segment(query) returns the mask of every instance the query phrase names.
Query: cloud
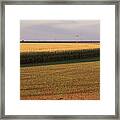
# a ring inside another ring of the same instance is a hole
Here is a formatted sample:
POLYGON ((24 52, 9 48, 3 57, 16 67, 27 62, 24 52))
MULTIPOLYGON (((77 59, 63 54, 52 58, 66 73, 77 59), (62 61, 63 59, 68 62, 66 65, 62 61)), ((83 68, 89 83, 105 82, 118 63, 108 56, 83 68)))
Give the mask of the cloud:
POLYGON ((100 40, 100 21, 98 20, 79 20, 75 21, 69 20, 54 20, 46 21, 48 20, 43 21, 39 20, 22 20, 20 24, 20 39, 23 40, 100 40))

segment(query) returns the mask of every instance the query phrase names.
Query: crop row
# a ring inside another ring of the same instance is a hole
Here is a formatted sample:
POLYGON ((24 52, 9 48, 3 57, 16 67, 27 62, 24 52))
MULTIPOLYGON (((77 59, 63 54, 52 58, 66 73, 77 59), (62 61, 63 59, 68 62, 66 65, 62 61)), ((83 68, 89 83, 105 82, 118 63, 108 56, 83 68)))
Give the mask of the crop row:
POLYGON ((20 53, 20 62, 21 66, 23 64, 32 64, 45 63, 52 62, 65 61, 78 59, 82 60, 86 59, 87 60, 94 58, 99 58, 100 56, 100 50, 98 47, 97 49, 93 49, 81 50, 63 51, 47 52, 30 52, 20 53))

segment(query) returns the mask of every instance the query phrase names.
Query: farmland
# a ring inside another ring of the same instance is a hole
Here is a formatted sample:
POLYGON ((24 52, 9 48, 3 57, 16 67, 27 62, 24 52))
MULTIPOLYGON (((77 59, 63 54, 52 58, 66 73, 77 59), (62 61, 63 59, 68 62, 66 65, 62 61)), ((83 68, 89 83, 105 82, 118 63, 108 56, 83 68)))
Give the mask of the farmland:
POLYGON ((73 61, 72 62, 76 61, 76 60, 80 62, 80 61, 84 61, 99 60, 100 53, 99 44, 95 44, 73 43, 55 43, 39 43, 34 46, 33 42, 32 44, 24 43, 26 44, 22 44, 21 48, 20 61, 21 66, 41 65, 46 64, 52 63, 54 64, 64 62, 64 63, 67 62, 73 61), (62 47, 63 45, 63 49, 62 47), (25 47, 25 51, 24 49, 25 47))
POLYGON ((67 44, 59 43, 61 44, 55 43, 41 43, 37 44, 31 43, 33 44, 27 43, 21 43, 20 48, 20 65, 21 63, 20 72, 20 99, 23 100, 34 100, 32 99, 39 100, 92 100, 96 100, 100 99, 100 51, 99 47, 100 47, 99 43, 65 43, 67 44))
POLYGON ((100 69, 99 62, 85 62, 83 63, 77 63, 63 64, 53 65, 41 66, 29 67, 25 67, 21 68, 21 99, 99 99, 99 75, 100 69))
POLYGON ((46 52, 44 51, 48 52, 49 50, 49 52, 60 51, 75 50, 80 50, 89 49, 93 49, 100 48, 100 43, 20 43, 20 51, 21 53, 26 52, 46 52))

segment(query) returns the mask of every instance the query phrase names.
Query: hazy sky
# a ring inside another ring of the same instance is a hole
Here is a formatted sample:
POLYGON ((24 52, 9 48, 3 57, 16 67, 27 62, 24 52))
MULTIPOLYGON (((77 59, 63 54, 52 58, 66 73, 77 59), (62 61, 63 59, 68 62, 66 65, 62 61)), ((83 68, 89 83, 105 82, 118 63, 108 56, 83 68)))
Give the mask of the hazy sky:
POLYGON ((65 20, 21 20, 20 23, 20 40, 39 40, 43 41, 52 40, 76 40, 100 40, 100 21, 98 20, 65 20))

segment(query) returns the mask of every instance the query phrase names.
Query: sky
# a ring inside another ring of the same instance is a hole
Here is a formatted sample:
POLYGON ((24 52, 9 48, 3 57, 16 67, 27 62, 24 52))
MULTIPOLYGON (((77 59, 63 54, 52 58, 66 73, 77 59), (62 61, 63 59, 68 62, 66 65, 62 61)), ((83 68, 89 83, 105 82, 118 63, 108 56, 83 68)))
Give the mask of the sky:
POLYGON ((20 23, 20 40, 28 41, 29 40, 36 41, 34 40, 41 41, 74 41, 91 40, 95 40, 99 41, 100 39, 100 21, 98 20, 21 20, 20 23))

